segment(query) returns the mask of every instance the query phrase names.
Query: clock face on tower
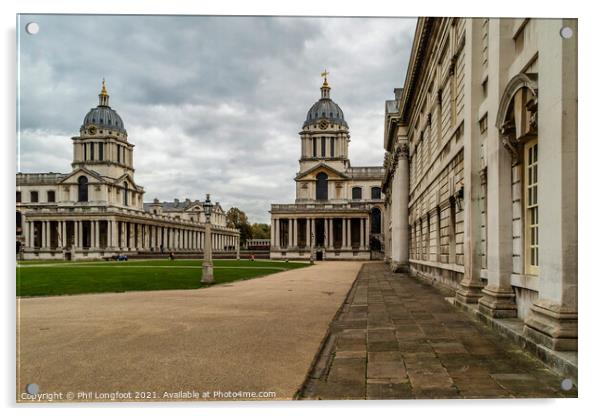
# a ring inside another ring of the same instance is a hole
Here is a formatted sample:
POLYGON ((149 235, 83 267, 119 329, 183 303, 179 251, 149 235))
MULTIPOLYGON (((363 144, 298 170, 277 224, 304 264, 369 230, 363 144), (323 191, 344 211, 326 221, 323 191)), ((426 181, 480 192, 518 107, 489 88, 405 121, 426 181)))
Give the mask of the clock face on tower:
POLYGON ((320 129, 324 129, 323 130, 327 128, 328 126, 328 121, 326 120, 321 120, 319 124, 320 129))
POLYGON ((95 135, 97 130, 95 126, 90 126, 87 130, 89 135, 95 135))

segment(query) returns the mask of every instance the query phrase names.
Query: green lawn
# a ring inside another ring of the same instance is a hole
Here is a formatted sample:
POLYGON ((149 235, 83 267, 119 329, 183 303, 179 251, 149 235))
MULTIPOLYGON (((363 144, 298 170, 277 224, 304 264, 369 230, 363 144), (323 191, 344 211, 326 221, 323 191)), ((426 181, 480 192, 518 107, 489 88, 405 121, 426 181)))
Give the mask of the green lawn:
MULTIPOLYGON (((201 288, 202 260, 131 260, 126 262, 71 262, 67 263, 55 262, 20 262, 17 267, 16 275, 17 296, 47 296, 89 293, 184 289, 201 288)), ((214 260, 215 284, 230 282, 258 277, 286 270, 309 266, 305 263, 271 261, 227 260, 214 260)))

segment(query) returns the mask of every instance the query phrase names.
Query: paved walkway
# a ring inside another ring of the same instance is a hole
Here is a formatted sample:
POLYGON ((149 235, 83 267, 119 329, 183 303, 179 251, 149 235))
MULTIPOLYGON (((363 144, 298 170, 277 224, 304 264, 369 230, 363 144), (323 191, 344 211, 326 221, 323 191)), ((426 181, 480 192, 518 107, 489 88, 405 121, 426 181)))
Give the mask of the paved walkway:
POLYGON ((311 267, 278 273, 261 278, 220 285, 205 289, 120 293, 18 299, 18 346, 17 393, 18 399, 28 383, 38 384, 40 393, 60 392, 64 394, 82 392, 92 392, 92 397, 79 397, 80 401, 97 400, 96 393, 130 392, 148 392, 157 400, 170 400, 163 393, 173 393, 176 401, 180 391, 263 392, 275 392, 276 396, 270 399, 291 399, 302 383, 330 323, 352 285, 361 266, 359 262, 319 263, 311 267))
POLYGON ((576 389, 566 392, 560 389, 561 378, 512 344, 448 303, 439 291, 408 276, 390 273, 383 263, 372 263, 365 265, 340 314, 331 326, 331 335, 307 380, 301 398, 324 399, 487 398, 520 397, 576 397, 576 389))

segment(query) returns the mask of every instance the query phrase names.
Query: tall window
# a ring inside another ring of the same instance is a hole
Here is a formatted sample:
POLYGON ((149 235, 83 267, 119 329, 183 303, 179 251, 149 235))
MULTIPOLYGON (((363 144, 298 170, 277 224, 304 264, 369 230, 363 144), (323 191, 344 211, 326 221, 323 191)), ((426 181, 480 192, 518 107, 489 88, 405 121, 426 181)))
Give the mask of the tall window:
POLYGON ((536 138, 525 144, 524 149, 524 160, 525 164, 524 177, 525 205, 524 203, 525 213, 525 254, 526 265, 525 270, 527 274, 538 274, 539 257, 538 230, 538 146, 536 138))
POLYGON ((362 188, 360 187, 353 187, 352 190, 352 199, 357 200, 361 200, 362 198, 362 188))
POLYGON ((322 157, 326 157, 326 139, 325 137, 321 137, 321 155, 322 157))
POLYGON ((55 191, 47 191, 47 202, 55 202, 55 191))
POLYGON ((18 191, 16 193, 16 202, 19 203, 21 202, 21 193, 22 192, 18 191))
POLYGON ((455 199, 451 198, 449 208, 448 231, 448 252, 449 254, 448 263, 452 264, 456 264, 456 214, 455 199))
POLYGON ((126 181, 124 184, 123 205, 125 206, 128 206, 128 191, 129 191, 128 187, 128 183, 126 181))
POLYGON ((381 199, 381 188, 379 187, 372 187, 371 190, 371 199, 381 199))
POLYGON ((87 177, 81 175, 78 179, 78 202, 87 202, 88 200, 88 181, 87 177))
POLYGON ((312 145, 313 149, 312 154, 313 157, 317 157, 317 139, 318 138, 314 137, 312 139, 312 145))
POLYGON ((91 160, 95 160, 95 143, 90 143, 90 158, 91 160))
POLYGON ((98 159, 101 161, 105 160, 104 159, 104 143, 99 143, 99 150, 98 159))
POLYGON ((316 200, 328 200, 328 186, 327 177, 326 173, 322 172, 320 172, 316 177, 316 200))
POLYGON ((121 163, 121 146, 117 146, 117 162, 120 163, 121 163))
POLYGON ((88 159, 87 152, 87 145, 85 142, 82 146, 83 150, 83 159, 86 160, 88 159))
POLYGON ((35 203, 39 202, 38 201, 38 192, 36 191, 31 191, 30 194, 30 202, 35 203))
POLYGON ((330 157, 335 157, 335 138, 333 137, 331 138, 330 139, 330 157))

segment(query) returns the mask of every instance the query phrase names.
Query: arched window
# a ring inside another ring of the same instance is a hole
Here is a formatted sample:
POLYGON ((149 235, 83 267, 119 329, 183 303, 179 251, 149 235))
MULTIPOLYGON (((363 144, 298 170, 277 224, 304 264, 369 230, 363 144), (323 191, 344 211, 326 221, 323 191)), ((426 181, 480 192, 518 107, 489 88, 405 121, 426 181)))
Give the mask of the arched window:
POLYGON ((372 187, 371 190, 371 199, 375 200, 376 199, 381 199, 381 188, 379 187, 372 187))
POLYGON ((88 181, 87 177, 81 175, 78 179, 78 202, 87 202, 88 200, 88 181))
POLYGON ((328 183, 327 181, 328 177, 326 173, 322 172, 316 176, 316 200, 328 200, 328 183))
POLYGON ((361 200, 362 198, 362 188, 360 187, 353 187, 352 190, 352 199, 355 200, 361 200))
POLYGON ((374 207, 376 208, 372 208, 370 215, 371 215, 371 234, 380 234, 381 232, 381 212, 378 208, 374 207))
POLYGON ((128 184, 126 181, 124 184, 123 205, 125 206, 128 206, 128 184))

